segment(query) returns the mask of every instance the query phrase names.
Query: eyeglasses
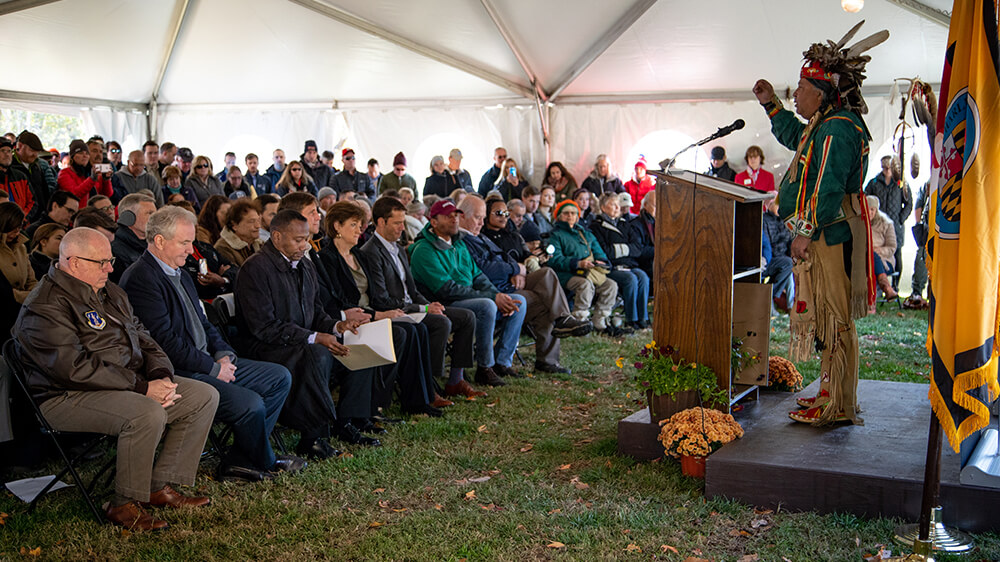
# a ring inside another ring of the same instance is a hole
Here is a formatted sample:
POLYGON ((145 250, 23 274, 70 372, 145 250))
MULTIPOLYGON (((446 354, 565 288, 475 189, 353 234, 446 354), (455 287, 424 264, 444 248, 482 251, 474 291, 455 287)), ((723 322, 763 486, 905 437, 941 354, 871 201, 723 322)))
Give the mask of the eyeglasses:
POLYGON ((114 265, 116 258, 114 257, 106 259, 97 260, 80 256, 72 256, 78 259, 83 260, 92 263, 99 264, 99 267, 103 269, 106 265, 114 265))
POLYGON ((346 161, 354 160, 356 158, 353 156, 345 156, 343 159, 346 161))
POLYGON ((201 164, 194 167, 197 169, 209 168, 209 165, 207 164, 201 164))
POLYGON ((509 211, 503 210, 498 210, 493 212, 494 216, 505 217, 509 217, 510 215, 509 211))
POLYGON ((291 168, 290 171, 293 172, 299 172, 303 170, 300 168, 291 168))
POLYGON ((113 154, 119 154, 123 151, 120 149, 110 149, 109 152, 113 154))
POLYGON ((399 172, 403 172, 405 171, 405 167, 399 166, 395 167, 394 166, 394 170, 399 172))

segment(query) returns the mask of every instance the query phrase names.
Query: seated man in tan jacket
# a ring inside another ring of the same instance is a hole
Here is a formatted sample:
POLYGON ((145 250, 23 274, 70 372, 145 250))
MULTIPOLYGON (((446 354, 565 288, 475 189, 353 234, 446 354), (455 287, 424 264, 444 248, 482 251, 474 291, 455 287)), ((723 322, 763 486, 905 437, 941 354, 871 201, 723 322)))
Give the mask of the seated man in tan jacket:
POLYGON ((61 243, 59 260, 23 305, 14 329, 29 388, 52 427, 60 430, 101 433, 118 436, 115 494, 107 510, 108 519, 127 528, 150 530, 166 528, 168 524, 147 514, 140 505, 181 507, 209 505, 209 498, 183 496, 169 484, 193 485, 198 464, 219 400, 219 393, 210 385, 185 377, 174 378, 171 362, 134 315, 124 290, 107 280, 115 261, 107 237, 94 229, 78 228, 68 232, 61 243), (157 457, 156 450, 162 440, 162 450, 157 457))

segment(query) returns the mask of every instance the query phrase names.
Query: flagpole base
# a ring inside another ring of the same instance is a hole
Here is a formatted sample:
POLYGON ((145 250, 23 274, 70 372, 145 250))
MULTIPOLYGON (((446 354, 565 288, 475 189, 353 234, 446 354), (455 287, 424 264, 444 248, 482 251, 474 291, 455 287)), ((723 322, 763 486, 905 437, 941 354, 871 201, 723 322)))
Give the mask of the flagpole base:
POLYGON ((974 541, 972 536, 955 528, 947 527, 941 522, 941 506, 931 509, 931 521, 928 539, 924 541, 919 540, 919 526, 915 524, 902 525, 896 528, 894 538, 898 543, 912 548, 915 554, 925 555, 925 560, 933 560, 929 557, 935 552, 944 552, 954 554, 960 554, 970 552, 974 547, 974 541))

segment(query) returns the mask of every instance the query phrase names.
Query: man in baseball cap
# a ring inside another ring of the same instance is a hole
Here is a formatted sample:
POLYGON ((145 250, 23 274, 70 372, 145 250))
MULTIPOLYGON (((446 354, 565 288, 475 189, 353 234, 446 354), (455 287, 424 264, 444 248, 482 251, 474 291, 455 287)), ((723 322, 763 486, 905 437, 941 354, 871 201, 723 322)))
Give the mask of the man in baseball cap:
POLYGON ((53 170, 45 161, 39 158, 39 153, 45 149, 36 134, 24 130, 18 136, 14 146, 14 153, 10 168, 18 171, 27 177, 33 205, 26 213, 28 222, 32 223, 41 218, 45 213, 48 201, 48 195, 57 189, 57 171, 53 170))
MULTIPOLYGON (((443 199, 434 203, 429 211, 430 222, 417 236, 414 243, 408 247, 413 276, 421 293, 431 299, 446 305, 469 309, 476 315, 475 353, 477 365, 475 382, 492 386, 504 386, 503 376, 519 376, 511 364, 527 309, 525 297, 501 292, 477 266, 459 230, 459 218, 464 214, 451 200, 443 199), (494 350, 494 330, 497 325, 501 327, 499 339, 494 350)), ((460 375, 446 385, 445 392, 449 395, 462 394, 462 379, 460 375)))

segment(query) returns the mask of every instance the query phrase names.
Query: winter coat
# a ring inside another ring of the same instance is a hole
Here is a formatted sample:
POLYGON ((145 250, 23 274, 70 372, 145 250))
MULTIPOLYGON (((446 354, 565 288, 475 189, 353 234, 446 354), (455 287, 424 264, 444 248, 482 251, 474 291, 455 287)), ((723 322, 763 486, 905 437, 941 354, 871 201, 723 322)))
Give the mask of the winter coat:
POLYGON ((596 215, 589 228, 605 253, 610 259, 611 264, 616 267, 635 268, 639 266, 639 258, 642 252, 642 247, 639 235, 634 230, 626 219, 612 219, 607 215, 602 213, 596 215))
POLYGON ((183 185, 192 191, 201 205, 211 196, 216 195, 225 196, 225 191, 222 184, 217 177, 209 174, 203 182, 196 174, 190 174, 183 185))
POLYGON ((419 234, 414 242, 407 248, 416 286, 421 293, 429 298, 447 305, 457 301, 473 298, 483 298, 494 299, 499 292, 486 275, 479 269, 466 245, 461 232, 452 237, 450 244, 440 239, 432 230, 429 223, 419 234))
POLYGON ((91 175, 91 167, 89 164, 77 170, 77 166, 73 165, 60 171, 57 180, 59 189, 70 192, 79 199, 80 208, 85 207, 92 191, 110 198, 114 195, 110 179, 101 174, 95 180, 91 175))
POLYGON ((624 185, 614 172, 609 172, 609 177, 599 177, 595 171, 592 171, 587 178, 585 178, 581 187, 587 189, 598 197, 604 193, 621 193, 625 192, 624 185))
POLYGON ((594 260, 609 263, 608 258, 597 240, 591 232, 583 228, 578 224, 571 229, 568 224, 558 220, 549 238, 549 243, 554 250, 547 263, 556 273, 564 287, 570 278, 577 274, 578 268, 578 262, 592 255, 594 260))

